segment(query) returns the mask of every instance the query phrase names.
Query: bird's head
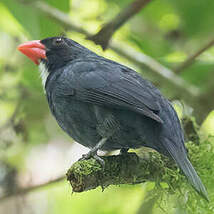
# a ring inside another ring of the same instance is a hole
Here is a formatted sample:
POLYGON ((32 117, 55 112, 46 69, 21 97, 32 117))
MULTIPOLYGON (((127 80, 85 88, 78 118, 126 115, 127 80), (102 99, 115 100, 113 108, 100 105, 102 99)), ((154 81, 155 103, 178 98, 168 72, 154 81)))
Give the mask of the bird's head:
POLYGON ((46 67, 50 70, 54 70, 61 67, 65 65, 69 62, 75 59, 86 56, 87 55, 92 54, 94 53, 72 40, 64 37, 51 37, 41 40, 36 40, 27 42, 22 44, 18 46, 18 50, 28 57, 38 66, 41 62, 46 65, 46 67))

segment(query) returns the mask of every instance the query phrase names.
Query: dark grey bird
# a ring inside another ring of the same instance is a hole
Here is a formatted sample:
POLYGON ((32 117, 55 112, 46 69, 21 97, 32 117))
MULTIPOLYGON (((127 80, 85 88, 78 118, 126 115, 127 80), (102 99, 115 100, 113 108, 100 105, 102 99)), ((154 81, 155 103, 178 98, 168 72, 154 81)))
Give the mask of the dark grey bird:
POLYGON ((97 155, 97 150, 118 150, 126 151, 130 148, 138 148, 143 146, 152 148, 165 155, 173 159, 184 173, 191 184, 204 198, 208 199, 207 192, 199 177, 194 169, 187 156, 187 151, 184 144, 184 137, 178 116, 168 100, 162 96, 159 90, 148 81, 144 79, 136 72, 130 68, 98 55, 70 39, 62 37, 52 37, 41 40, 37 40, 25 43, 19 46, 18 49, 32 60, 39 65, 44 85, 49 106, 52 113, 61 128, 77 142, 91 149, 83 158, 88 158, 92 156, 99 159, 97 155))

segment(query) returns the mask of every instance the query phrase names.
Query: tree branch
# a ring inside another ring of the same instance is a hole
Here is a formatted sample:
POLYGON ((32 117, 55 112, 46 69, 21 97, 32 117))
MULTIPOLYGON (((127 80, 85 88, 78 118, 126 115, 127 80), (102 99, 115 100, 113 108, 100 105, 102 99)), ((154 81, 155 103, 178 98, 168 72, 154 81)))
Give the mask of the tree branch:
POLYGON ((106 162, 103 168, 96 160, 92 158, 88 160, 82 160, 75 163, 70 168, 67 173, 67 179, 70 183, 72 187, 73 192, 81 192, 96 188, 101 185, 102 189, 110 185, 129 184, 135 184, 144 182, 149 181, 164 181, 171 185, 175 186, 176 182, 174 181, 177 179, 173 170, 175 166, 168 158, 162 157, 156 152, 142 151, 140 159, 135 153, 129 153, 126 155, 121 155, 105 156, 101 158, 106 162))
POLYGON ((214 45, 214 39, 211 40, 211 41, 206 44, 206 45, 201 48, 195 53, 187 58, 187 60, 185 61, 173 71, 176 73, 181 73, 184 69, 188 67, 192 64, 194 63, 195 59, 199 56, 204 52, 210 48, 214 45))
POLYGON ((44 187, 57 183, 65 179, 65 176, 60 176, 60 177, 50 180, 41 184, 36 185, 27 187, 25 188, 17 188, 15 192, 11 192, 0 197, 0 202, 4 201, 5 200, 10 198, 11 197, 17 196, 21 196, 33 191, 41 188, 44 187))
POLYGON ((111 20, 110 22, 106 23, 98 33, 92 36, 86 38, 95 42, 95 44, 101 45, 104 51, 106 49, 108 45, 111 38, 115 32, 117 30, 126 22, 132 17, 135 15, 148 4, 151 0, 136 0, 127 5, 127 7, 120 11, 118 15, 111 20))

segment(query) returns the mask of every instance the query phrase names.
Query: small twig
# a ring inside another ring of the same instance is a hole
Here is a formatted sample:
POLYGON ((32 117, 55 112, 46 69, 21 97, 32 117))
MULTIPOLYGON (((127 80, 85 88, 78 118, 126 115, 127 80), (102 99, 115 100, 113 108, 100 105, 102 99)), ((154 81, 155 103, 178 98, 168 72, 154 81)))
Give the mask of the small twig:
POLYGON ((214 44, 214 39, 211 40, 211 41, 206 44, 206 45, 201 48, 195 53, 187 58, 187 60, 185 61, 173 71, 175 71, 175 73, 179 73, 183 71, 184 69, 188 67, 192 64, 194 63, 195 59, 208 49, 212 47, 214 44))
POLYGON ((115 32, 116 31, 126 22, 132 17, 135 15, 148 4, 151 0, 136 0, 132 2, 125 8, 126 9, 121 10, 117 16, 113 18, 110 22, 106 23, 98 33, 92 36, 86 38, 95 42, 95 44, 101 45, 104 51, 106 49, 108 45, 111 38, 115 32))
POLYGON ((60 177, 50 180, 44 183, 32 186, 31 186, 24 188, 20 188, 16 189, 16 191, 15 192, 11 192, 0 197, 0 202, 1 202, 11 197, 24 195, 35 190, 39 189, 43 187, 47 187, 48 186, 56 183, 61 181, 65 179, 65 176, 60 176, 60 177))

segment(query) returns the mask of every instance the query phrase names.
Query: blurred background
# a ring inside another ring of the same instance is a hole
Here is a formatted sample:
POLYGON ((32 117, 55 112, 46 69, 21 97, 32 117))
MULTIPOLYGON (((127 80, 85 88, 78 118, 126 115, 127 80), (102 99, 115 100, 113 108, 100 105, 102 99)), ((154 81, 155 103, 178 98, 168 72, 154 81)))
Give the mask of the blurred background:
POLYGON ((117 0, 45 0, 41 1, 19 0, 0 0, 0 7, 0 213, 11 214, 56 214, 60 213, 103 214, 152 214, 172 213, 176 214, 195 213, 214 213, 214 137, 214 64, 214 29, 213 25, 214 17, 214 0, 208 0, 136 0, 117 0), (176 100, 175 105, 181 119, 185 116, 191 117, 193 122, 197 122, 197 134, 199 138, 199 143, 205 145, 200 158, 204 158, 198 166, 199 174, 207 187, 210 198, 209 204, 196 195, 191 200, 186 193, 179 199, 168 193, 153 193, 154 186, 153 182, 136 185, 124 185, 107 188, 103 193, 100 188, 79 194, 72 194, 72 189, 64 177, 66 170, 88 149, 76 143, 60 129, 51 115, 46 100, 37 68, 33 63, 16 50, 17 45, 23 42, 57 35, 64 35, 82 44, 99 54, 134 68, 146 78, 150 80, 172 101, 176 100), (209 170, 203 170, 203 164, 210 165, 209 170), (105 51, 94 42, 106 47, 105 51), (105 28, 104 34, 100 30, 105 28), (92 40, 87 40, 87 35, 92 40))

